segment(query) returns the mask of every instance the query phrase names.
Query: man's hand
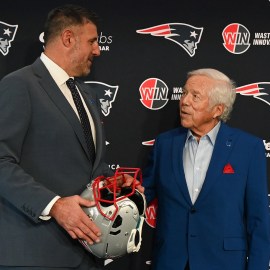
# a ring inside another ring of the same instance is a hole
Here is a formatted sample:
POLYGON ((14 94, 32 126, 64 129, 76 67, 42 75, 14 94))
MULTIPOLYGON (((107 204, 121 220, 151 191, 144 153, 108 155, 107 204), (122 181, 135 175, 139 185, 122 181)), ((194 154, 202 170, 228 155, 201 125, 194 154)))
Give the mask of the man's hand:
POLYGON ((107 184, 112 184, 116 179, 116 184, 117 188, 127 187, 131 187, 132 186, 134 181, 135 181, 135 183, 134 185, 137 190, 142 193, 144 193, 144 187, 142 186, 140 181, 132 176, 128 174, 122 174, 115 177, 115 176, 107 178, 106 177, 107 184))
POLYGON ((134 180, 135 182, 135 187, 139 192, 144 193, 144 187, 142 186, 140 181, 131 176, 127 174, 124 174, 125 181, 124 182, 121 186, 124 187, 128 187, 132 185, 133 183, 134 180))
POLYGON ((90 244, 93 244, 95 242, 101 242, 99 237, 101 234, 100 229, 90 219, 84 212, 81 207, 91 207, 96 204, 92 201, 87 200, 77 195, 69 197, 64 197, 57 200, 53 206, 50 212, 50 216, 56 219, 59 225, 63 227, 69 234, 73 239, 81 239, 86 241, 90 244))

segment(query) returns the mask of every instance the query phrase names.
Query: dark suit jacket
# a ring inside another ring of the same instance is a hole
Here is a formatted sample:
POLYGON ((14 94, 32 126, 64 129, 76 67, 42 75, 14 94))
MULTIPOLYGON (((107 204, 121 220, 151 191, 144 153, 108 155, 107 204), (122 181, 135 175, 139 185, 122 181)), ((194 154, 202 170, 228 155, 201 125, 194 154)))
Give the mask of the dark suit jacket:
POLYGON ((37 59, 35 63, 10 74, 3 78, 0 84, 0 197, 0 265, 72 267, 80 263, 85 252, 77 240, 73 240, 53 219, 46 221, 40 221, 39 215, 55 195, 66 196, 80 194, 91 180, 100 175, 108 176, 112 174, 104 160, 105 139, 98 109, 99 102, 87 89, 87 85, 80 84, 79 86, 86 101, 94 121, 97 141, 96 160, 92 168, 90 162, 82 129, 75 113, 48 72, 41 60, 37 59))
POLYGON ((187 129, 179 128, 162 134, 156 139, 149 166, 144 172, 143 183, 146 189, 145 194, 149 202, 154 198, 158 198, 157 222, 155 236, 153 263, 153 270, 183 270, 188 259, 192 270, 268 270, 270 250, 269 232, 270 234, 265 151, 262 140, 236 129, 231 128, 226 125, 222 124, 218 133, 211 160, 202 189, 194 205, 192 204, 189 194, 184 173, 182 155, 187 133, 187 129), (223 172, 226 163, 233 167, 234 173, 223 172))

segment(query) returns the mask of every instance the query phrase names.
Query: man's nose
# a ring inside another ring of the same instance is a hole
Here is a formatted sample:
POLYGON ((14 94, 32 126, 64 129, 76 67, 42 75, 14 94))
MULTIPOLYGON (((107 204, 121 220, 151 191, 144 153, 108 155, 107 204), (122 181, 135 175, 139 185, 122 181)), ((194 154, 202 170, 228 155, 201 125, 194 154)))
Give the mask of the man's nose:
POLYGON ((95 43, 93 48, 93 52, 92 52, 94 56, 100 56, 100 48, 98 43, 95 43))
POLYGON ((180 100, 180 104, 184 105, 188 105, 189 104, 190 96, 189 94, 185 94, 187 95, 182 95, 180 100))

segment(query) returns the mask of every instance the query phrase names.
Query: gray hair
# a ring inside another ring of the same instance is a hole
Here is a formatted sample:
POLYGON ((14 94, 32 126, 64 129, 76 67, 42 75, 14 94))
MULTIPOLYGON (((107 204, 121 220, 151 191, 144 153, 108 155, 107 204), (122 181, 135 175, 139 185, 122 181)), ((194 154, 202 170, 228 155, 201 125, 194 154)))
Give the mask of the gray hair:
POLYGON ((233 81, 224 74, 221 72, 215 69, 207 68, 202 68, 204 69, 199 69, 188 72, 187 77, 188 78, 195 75, 201 75, 206 76, 214 80, 214 85, 212 89, 210 89, 209 94, 209 101, 211 106, 213 106, 219 104, 223 104, 224 106, 224 110, 223 114, 218 118, 224 122, 225 122, 229 119, 232 111, 236 96, 235 85, 234 81, 233 81))

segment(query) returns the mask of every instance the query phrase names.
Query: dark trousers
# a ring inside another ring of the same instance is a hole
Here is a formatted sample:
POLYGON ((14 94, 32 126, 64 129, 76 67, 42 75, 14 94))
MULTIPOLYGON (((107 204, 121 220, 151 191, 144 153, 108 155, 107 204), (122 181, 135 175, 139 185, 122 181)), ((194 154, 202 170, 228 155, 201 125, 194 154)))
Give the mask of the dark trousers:
POLYGON ((27 267, 19 266, 13 267, 15 266, 1 266, 0 264, 0 270, 61 270, 101 270, 103 266, 99 265, 99 266, 94 263, 93 260, 92 256, 89 256, 89 254, 86 254, 86 256, 84 256, 84 258, 82 262, 78 267, 74 268, 68 268, 70 267, 65 268, 61 268, 43 267, 31 267, 27 266, 27 267))

